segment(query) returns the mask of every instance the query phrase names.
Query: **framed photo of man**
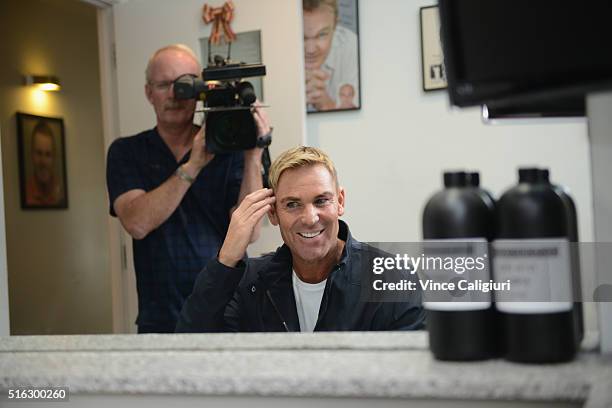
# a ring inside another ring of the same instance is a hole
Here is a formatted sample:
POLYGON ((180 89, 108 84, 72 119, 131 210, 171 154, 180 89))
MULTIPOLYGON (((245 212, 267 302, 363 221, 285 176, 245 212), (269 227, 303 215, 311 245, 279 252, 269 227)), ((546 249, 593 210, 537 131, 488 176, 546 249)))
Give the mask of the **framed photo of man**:
POLYGON ((358 10, 358 0, 302 0, 303 6, 304 50, 306 105, 307 113, 352 110, 361 109, 358 10))
POLYGON ((18 156, 20 184, 21 208, 26 209, 63 209, 68 208, 66 173, 65 144, 64 127, 63 119, 39 116, 23 113, 17 113, 18 156))

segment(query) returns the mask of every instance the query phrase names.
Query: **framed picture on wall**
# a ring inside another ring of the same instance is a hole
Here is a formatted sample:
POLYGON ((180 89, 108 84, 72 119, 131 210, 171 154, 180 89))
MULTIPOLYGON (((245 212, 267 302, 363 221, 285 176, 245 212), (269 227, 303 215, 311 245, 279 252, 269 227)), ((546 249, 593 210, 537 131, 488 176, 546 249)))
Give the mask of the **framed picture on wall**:
POLYGON ((422 85, 424 91, 428 91, 439 90, 447 88, 447 83, 444 62, 444 58, 441 44, 439 15, 438 6, 420 7, 421 48, 422 74, 422 85))
MULTIPOLYGON (((231 60, 234 62, 242 62, 250 64, 257 63, 262 63, 261 50, 261 30, 255 30, 246 32, 236 33, 236 38, 229 49, 228 43, 214 44, 209 48, 209 37, 203 37, 199 39, 202 59, 201 63, 204 68, 213 62, 208 60, 209 55, 214 60, 214 56, 218 55, 226 59, 231 51, 231 60)), ((256 95, 260 101, 264 101, 263 88, 263 77, 251 77, 244 79, 252 84, 256 95)))
POLYGON ((66 172, 65 145, 64 126, 63 119, 39 116, 23 113, 17 113, 18 158, 20 183, 21 209, 63 209, 68 208, 66 172))
POLYGON ((306 107, 308 113, 351 110, 360 109, 361 103, 358 13, 358 0, 302 0, 303 4, 304 53, 305 71, 306 107))

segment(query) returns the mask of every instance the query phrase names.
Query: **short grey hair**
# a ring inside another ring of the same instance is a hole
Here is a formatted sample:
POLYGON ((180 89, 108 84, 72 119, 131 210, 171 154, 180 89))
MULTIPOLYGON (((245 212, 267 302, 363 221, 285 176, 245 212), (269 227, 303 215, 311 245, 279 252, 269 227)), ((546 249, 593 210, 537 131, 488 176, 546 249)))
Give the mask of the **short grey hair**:
POLYGON ((157 56, 163 52, 171 50, 182 52, 190 56, 200 65, 200 62, 197 56, 189 46, 182 44, 172 44, 163 47, 155 51, 151 56, 148 61, 145 72, 146 80, 148 84, 151 80, 152 70, 157 56))

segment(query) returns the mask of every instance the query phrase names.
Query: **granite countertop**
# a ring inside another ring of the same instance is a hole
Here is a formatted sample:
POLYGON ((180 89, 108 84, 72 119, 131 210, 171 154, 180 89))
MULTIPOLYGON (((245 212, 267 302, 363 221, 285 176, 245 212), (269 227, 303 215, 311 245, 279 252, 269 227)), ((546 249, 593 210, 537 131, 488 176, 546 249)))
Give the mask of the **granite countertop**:
POLYGON ((71 336, 20 336, 0 338, 0 390, 18 386, 69 386, 71 393, 242 395, 275 396, 420 398, 588 402, 589 407, 612 405, 612 356, 603 356, 595 351, 597 344, 595 335, 587 336, 580 355, 571 363, 552 365, 525 365, 496 360, 471 363, 449 363, 434 360, 427 347, 427 334, 423 332, 394 333, 238 334, 123 335, 71 336))

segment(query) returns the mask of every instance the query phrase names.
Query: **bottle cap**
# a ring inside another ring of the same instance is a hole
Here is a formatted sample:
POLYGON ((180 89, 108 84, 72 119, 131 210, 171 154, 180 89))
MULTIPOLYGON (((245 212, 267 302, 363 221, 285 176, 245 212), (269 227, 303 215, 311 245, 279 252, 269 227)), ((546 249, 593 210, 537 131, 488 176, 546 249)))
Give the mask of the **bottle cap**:
POLYGON ((444 172, 444 187, 466 187, 468 184, 468 177, 466 172, 462 171, 456 172, 444 172))
POLYGON ((519 183, 537 183, 541 180, 540 169, 533 167, 528 168, 519 168, 518 171, 519 179, 519 183))
POLYGON ((540 171, 540 181, 547 184, 550 184, 550 180, 549 178, 550 172, 548 168, 541 168, 540 171))
POLYGON ((475 187, 479 187, 480 185, 480 180, 479 173, 477 172, 472 172, 468 173, 468 184, 471 186, 475 187))

